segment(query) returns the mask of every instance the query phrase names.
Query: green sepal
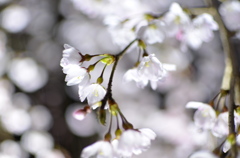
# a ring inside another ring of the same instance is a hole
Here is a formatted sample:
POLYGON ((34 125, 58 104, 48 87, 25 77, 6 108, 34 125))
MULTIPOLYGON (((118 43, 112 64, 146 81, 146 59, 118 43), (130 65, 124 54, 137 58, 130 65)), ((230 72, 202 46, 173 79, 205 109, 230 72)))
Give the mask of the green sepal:
POLYGON ((103 64, 110 65, 115 61, 115 60, 114 56, 110 55, 109 55, 105 57, 100 60, 103 64))
POLYGON ((104 109, 100 109, 99 112, 99 120, 102 125, 105 125, 106 123, 106 111, 104 109))
POLYGON ((144 16, 147 21, 151 21, 154 20, 154 16, 150 14, 145 14, 144 16))

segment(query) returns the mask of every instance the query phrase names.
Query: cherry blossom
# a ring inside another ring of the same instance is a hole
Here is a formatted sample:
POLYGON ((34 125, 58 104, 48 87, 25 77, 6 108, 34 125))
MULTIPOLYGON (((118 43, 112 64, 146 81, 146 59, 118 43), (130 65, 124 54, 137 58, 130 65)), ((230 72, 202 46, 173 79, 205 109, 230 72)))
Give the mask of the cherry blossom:
POLYGON ((106 91, 104 87, 99 84, 95 83, 93 84, 91 84, 82 89, 79 89, 79 93, 80 99, 82 102, 87 98, 88 102, 88 104, 93 106, 93 108, 96 108, 97 106, 99 101, 101 101, 104 97, 106 93, 106 91), (94 106, 95 104, 96 106, 94 106))
POLYGON ((158 81, 167 76, 167 71, 172 71, 176 70, 176 66, 171 64, 162 64, 155 56, 155 54, 151 54, 148 56, 144 57, 138 67, 133 68, 128 70, 124 75, 123 78, 123 80, 126 84, 126 82, 135 81, 138 87, 140 88, 144 88, 148 83, 150 81, 151 88, 154 90, 158 87, 157 86, 158 81))
POLYGON ((165 37, 163 30, 163 26, 165 25, 162 21, 158 20, 152 20, 149 24, 142 26, 137 33, 137 37, 140 39, 144 40, 146 43, 150 44, 159 43, 163 42, 163 41, 165 37))
POLYGON ((66 81, 68 86, 70 86, 78 84, 84 85, 87 84, 90 78, 90 77, 86 69, 84 68, 79 67, 81 66, 76 65, 72 65, 64 72, 67 74, 65 80, 66 81))
POLYGON ((239 24, 240 18, 240 2, 238 1, 224 1, 221 5, 219 9, 219 11, 227 28, 232 31, 236 31, 240 29, 240 22, 239 24))
POLYGON ((151 144, 151 140, 153 140, 156 138, 156 134, 151 130, 146 128, 145 129, 141 129, 137 130, 129 129, 123 132, 119 140, 118 139, 117 149, 117 153, 123 157, 130 157, 134 154, 136 155, 141 154, 141 153, 149 148, 151 144))
POLYGON ((86 106, 82 109, 79 109, 74 112, 73 115, 74 118, 81 121, 82 120, 86 117, 87 114, 91 112, 91 110, 90 106, 86 106))
POLYGON ((140 88, 144 88, 148 83, 148 79, 147 79, 143 77, 141 78, 138 73, 138 69, 137 68, 134 68, 130 69, 125 73, 123 77, 123 81, 126 82, 135 81, 138 87, 140 88))
POLYGON ((203 13, 205 14, 200 15, 193 19, 192 24, 190 25, 184 29, 182 37, 178 36, 178 41, 179 39, 182 43, 187 45, 194 49, 199 49, 203 42, 208 42, 212 40, 214 36, 213 30, 214 31, 218 30, 218 24, 214 21, 213 17, 209 14, 203 13))
POLYGON ((186 106, 186 108, 190 108, 197 109, 197 110, 194 115, 194 122, 197 127, 207 130, 208 129, 212 129, 213 126, 216 120, 216 113, 214 109, 209 105, 204 103, 198 102, 189 102, 186 106))
MULTIPOLYGON (((219 137, 227 136, 229 134, 228 125, 228 120, 229 114, 228 112, 224 112, 224 113, 219 114, 215 123, 212 129, 212 132, 214 136, 219 137)), ((234 112, 234 119, 236 130, 237 128, 237 127, 239 123, 239 119, 240 117, 238 113, 234 112)))
POLYGON ((97 158, 113 158, 114 153, 112 145, 107 141, 98 141, 93 144, 84 148, 81 154, 81 158, 90 158, 94 156, 97 158))
POLYGON ((63 51, 63 57, 60 62, 60 64, 63 68, 63 72, 65 73, 71 66, 72 65, 79 65, 82 58, 82 57, 79 52, 78 50, 71 46, 67 44, 64 44, 64 48, 65 48, 63 51))
POLYGON ((229 132, 228 129, 228 112, 223 112, 225 113, 221 113, 218 117, 213 127, 212 132, 214 136, 219 137, 227 136, 229 132))
POLYGON ((172 3, 172 5, 170 7, 169 12, 166 13, 163 18, 163 21, 166 25, 167 32, 168 36, 172 37, 174 36, 186 26, 190 24, 190 17, 186 14, 178 3, 172 3))
POLYGON ((158 80, 163 78, 166 74, 166 70, 163 68, 162 64, 155 56, 155 54, 151 54, 149 55, 144 57, 138 67, 138 72, 139 76, 147 79, 153 81, 158 81, 158 80))

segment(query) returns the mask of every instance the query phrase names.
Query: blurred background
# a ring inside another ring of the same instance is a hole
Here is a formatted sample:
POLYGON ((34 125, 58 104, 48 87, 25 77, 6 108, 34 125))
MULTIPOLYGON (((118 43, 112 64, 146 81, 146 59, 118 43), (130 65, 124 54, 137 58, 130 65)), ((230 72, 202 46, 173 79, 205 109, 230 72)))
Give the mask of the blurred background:
MULTIPOLYGON (((118 14, 127 14, 131 12, 146 12, 161 13, 168 10, 172 0, 125 0, 121 1, 115 0, 104 0, 100 1, 94 0, 0 0, 0 158, 78 158, 83 148, 97 140, 101 139, 107 128, 99 124, 96 115, 92 112, 84 121, 79 121, 72 117, 73 111, 87 104, 81 103, 78 96, 77 87, 67 87, 64 81, 65 76, 59 64, 62 57, 63 44, 67 43, 80 50, 83 54, 118 53, 121 49, 114 41, 103 21, 103 17, 110 12, 118 11, 118 14)), ((210 43, 204 43, 199 50, 188 49, 184 51, 175 43, 171 40, 167 40, 163 43, 150 47, 163 63, 169 63, 177 65, 177 71, 169 73, 168 77, 160 83, 155 92, 148 87, 144 89, 137 88, 135 83, 122 83, 122 77, 125 72, 134 65, 137 57, 132 53, 125 55, 118 66, 113 84, 113 95, 127 119, 137 128, 150 128, 157 133, 157 139, 153 141, 151 148, 143 154, 135 157, 144 158, 148 157, 158 158, 161 153, 161 158, 180 158, 187 157, 194 151, 200 149, 213 149, 217 141, 208 133, 200 130, 195 127, 192 120, 193 111, 185 108, 187 101, 196 101, 207 102, 215 96, 220 88, 224 66, 224 58, 218 32, 215 32, 215 37, 210 43)), ((200 0, 191 1, 181 0, 176 2, 185 7, 205 7, 204 1, 200 0)), ((99 75, 101 69, 94 71, 99 75)))

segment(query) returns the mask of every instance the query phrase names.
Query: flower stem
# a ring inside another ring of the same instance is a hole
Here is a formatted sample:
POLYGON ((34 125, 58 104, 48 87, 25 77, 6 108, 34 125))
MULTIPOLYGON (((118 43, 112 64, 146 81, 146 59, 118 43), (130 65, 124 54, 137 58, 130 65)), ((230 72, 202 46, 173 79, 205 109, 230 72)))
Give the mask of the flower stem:
MULTIPOLYGON (((236 137, 235 122, 234 118, 235 102, 235 90, 236 79, 238 76, 233 72, 239 71, 236 68, 238 64, 239 61, 236 62, 234 58, 236 52, 233 51, 231 42, 230 41, 232 34, 226 27, 224 24, 220 14, 218 11, 218 8, 220 4, 217 0, 212 0, 212 3, 217 13, 215 17, 218 22, 219 26, 219 30, 221 38, 223 49, 226 57, 225 60, 226 66, 225 64, 225 69, 222 84, 222 89, 225 90, 229 90, 230 94, 229 101, 228 113, 230 114, 228 115, 229 121, 228 123, 229 127, 229 135, 233 135, 235 140, 234 142, 236 142, 236 137)), ((231 149, 231 154, 232 158, 236 158, 237 156, 237 150, 236 143, 233 143, 231 149)))

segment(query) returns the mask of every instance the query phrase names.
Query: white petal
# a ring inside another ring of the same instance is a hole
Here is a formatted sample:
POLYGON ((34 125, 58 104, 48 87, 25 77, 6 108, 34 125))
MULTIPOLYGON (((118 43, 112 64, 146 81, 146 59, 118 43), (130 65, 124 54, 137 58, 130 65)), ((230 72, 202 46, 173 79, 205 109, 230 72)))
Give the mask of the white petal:
POLYGON ((106 93, 106 91, 101 85, 97 84, 92 84, 83 89, 82 97, 81 95, 80 97, 81 99, 85 99, 87 96, 88 102, 89 103, 87 104, 92 105, 102 100, 106 93))
POLYGON ((218 157, 209 151, 203 151, 205 150, 201 151, 198 151, 192 154, 189 158, 218 158, 218 157))
POLYGON ((151 129, 147 128, 146 128, 139 129, 140 132, 146 136, 151 140, 154 140, 156 137, 156 135, 151 129))
POLYGON ((194 122, 197 127, 205 129, 212 129, 213 126, 216 120, 216 113, 215 111, 211 106, 207 105, 205 106, 203 106, 199 107, 197 111, 195 112, 194 117, 194 122))
POLYGON ((163 66, 164 69, 168 71, 175 71, 176 69, 176 65, 172 64, 168 64, 164 63, 163 66))
POLYGON ((197 109, 200 107, 205 106, 203 105, 208 105, 201 102, 197 102, 191 101, 192 102, 188 102, 186 106, 186 108, 190 108, 197 109))
POLYGON ((225 154, 227 152, 227 150, 228 152, 231 147, 231 145, 229 141, 227 140, 226 140, 223 146, 223 149, 222 149, 225 154))

